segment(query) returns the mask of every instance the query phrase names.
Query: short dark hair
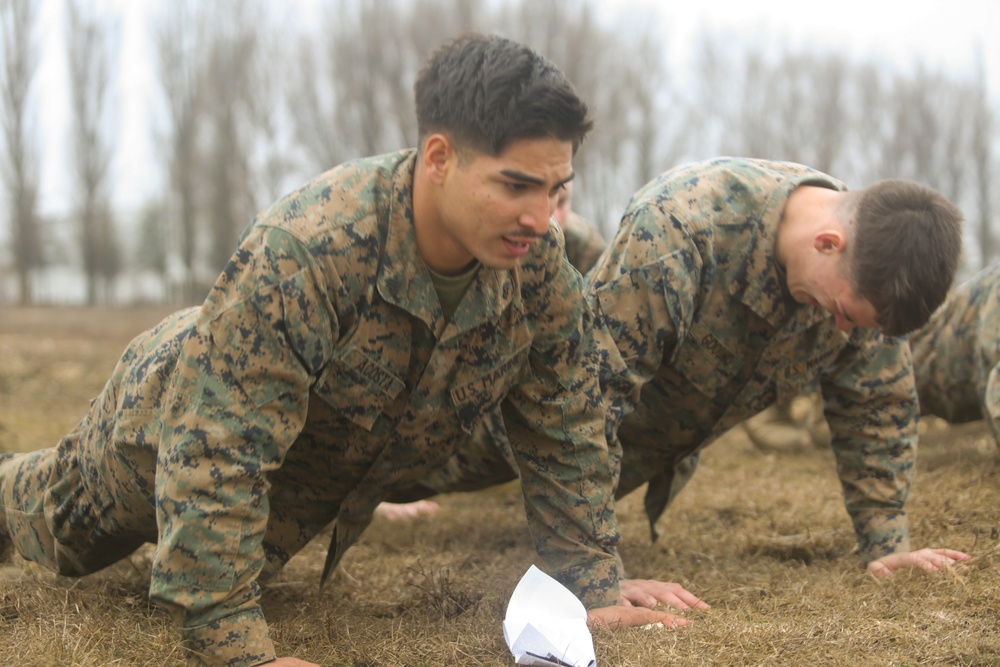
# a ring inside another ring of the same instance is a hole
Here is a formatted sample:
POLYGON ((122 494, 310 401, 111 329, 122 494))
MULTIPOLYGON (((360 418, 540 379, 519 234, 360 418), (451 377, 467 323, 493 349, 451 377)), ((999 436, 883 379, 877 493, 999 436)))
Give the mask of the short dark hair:
POLYGON ((882 333, 895 336, 902 335, 921 327, 947 296, 955 275, 962 247, 962 212, 938 191, 919 183, 900 179, 888 179, 877 182, 853 195, 853 238, 850 266, 852 285, 857 295, 873 304, 882 333))
POLYGON ((414 86, 418 131, 422 139, 436 132, 446 133, 460 151, 465 148, 496 156, 514 140, 550 137, 572 143, 574 153, 593 125, 586 106, 579 98, 566 76, 552 63, 525 45, 499 36, 469 33, 442 44, 421 68, 414 86))

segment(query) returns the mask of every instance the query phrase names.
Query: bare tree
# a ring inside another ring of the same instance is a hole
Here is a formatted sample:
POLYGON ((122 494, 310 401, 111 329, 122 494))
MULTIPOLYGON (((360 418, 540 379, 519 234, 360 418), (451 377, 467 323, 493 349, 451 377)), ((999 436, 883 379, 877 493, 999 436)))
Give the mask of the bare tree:
POLYGON ((97 267, 97 273, 99 290, 92 303, 101 302, 107 304, 113 303, 115 298, 114 284, 123 269, 123 259, 120 239, 115 225, 110 198, 103 196, 94 212, 97 223, 96 228, 99 261, 97 267))
POLYGON ((338 18, 328 17, 331 24, 339 18, 340 33, 353 32, 354 39, 333 38, 328 41, 328 56, 336 73, 333 91, 337 100, 332 120, 344 135, 351 137, 351 153, 342 157, 355 157, 374 154, 406 145, 415 139, 414 132, 404 135, 414 127, 412 123, 397 124, 403 116, 392 111, 399 108, 412 109, 411 94, 407 84, 413 77, 413 66, 407 64, 408 49, 402 38, 404 24, 400 21, 384 21, 385 15, 395 12, 399 3, 389 0, 370 0, 362 3, 339 2, 338 18), (376 71, 380 76, 371 76, 376 71))
POLYGON ((779 155, 831 174, 842 174, 843 153, 848 147, 849 114, 845 101, 849 79, 849 68, 843 58, 836 54, 802 54, 785 52, 776 65, 767 88, 776 99, 782 99, 780 111, 776 115, 777 125, 774 129, 779 155))
POLYGON ((838 54, 803 53, 756 44, 742 45, 736 40, 723 41, 718 35, 704 34, 699 43, 695 62, 694 111, 689 114, 694 126, 706 139, 698 148, 699 157, 724 154, 799 162, 836 175, 847 161, 851 141, 848 104, 851 71, 848 63, 838 54))
MULTIPOLYGON (((593 111, 598 125, 574 161, 579 180, 574 205, 608 234, 628 196, 652 176, 680 161, 730 154, 803 162, 858 186, 888 174, 923 180, 956 199, 970 190, 975 168, 987 184, 991 160, 980 153, 996 143, 971 138, 978 132, 994 133, 989 115, 973 121, 974 91, 964 82, 921 68, 908 73, 882 62, 856 62, 839 54, 786 48, 773 41, 765 46, 707 32, 701 37, 687 83, 666 61, 661 29, 652 15, 619 17, 617 22, 599 19, 593 1, 501 0, 492 3, 458 0, 324 0, 313 31, 304 31, 290 76, 287 113, 304 163, 298 166, 311 172, 357 157, 414 145, 417 139, 412 104, 412 84, 419 64, 439 41, 469 28, 504 34, 534 46, 564 70, 593 111), (974 153, 982 169, 966 158, 974 153)), ((252 177, 253 166, 231 159, 213 162, 215 171, 201 180, 219 189, 223 165, 242 180, 252 177)), ((225 146, 224 122, 215 103, 211 122, 203 127, 213 146, 225 146)), ((237 195, 215 198, 216 210, 237 195)), ((215 82, 210 87, 218 98, 226 89, 215 82)), ((271 120, 261 127, 279 127, 271 120)))
POLYGON ((170 287, 168 276, 167 227, 166 223, 167 213, 166 208, 160 201, 149 201, 144 208, 141 217, 137 243, 135 249, 135 255, 138 265, 143 269, 153 272, 159 277, 164 295, 169 295, 170 287))
MULTIPOLYGON (((664 119, 671 116, 672 109, 682 109, 682 97, 677 90, 669 65, 665 60, 659 33, 654 24, 644 23, 645 28, 637 31, 629 31, 635 50, 633 57, 639 65, 628 68, 623 74, 626 78, 626 86, 634 92, 633 106, 635 119, 632 137, 637 151, 635 166, 638 185, 643 184, 676 163, 684 152, 687 142, 687 128, 673 117, 671 122, 664 119), (658 66, 647 66, 657 62, 658 66)), ((606 230, 613 234, 615 229, 606 230)))
POLYGON ((411 90, 418 66, 441 40, 472 29, 503 34, 528 44, 560 66, 592 109, 598 125, 574 162, 581 183, 574 196, 577 208, 602 220, 617 216, 631 192, 664 167, 663 153, 677 151, 679 128, 672 136, 662 119, 668 74, 652 21, 627 27, 601 24, 591 2, 568 3, 563 0, 508 0, 490 5, 472 0, 328 0, 317 32, 303 41, 289 107, 297 141, 315 169, 325 169, 349 159, 415 145, 417 136, 411 90))
POLYGON ((110 17, 88 13, 79 0, 66 0, 68 61, 73 113, 73 128, 74 166, 79 200, 78 205, 79 239, 87 285, 87 303, 94 304, 98 302, 99 284, 103 284, 103 295, 106 300, 120 265, 120 259, 111 211, 108 174, 112 152, 111 110, 109 106, 113 63, 117 62, 118 26, 110 17))
POLYGON ((967 155, 978 148, 972 145, 973 112, 977 108, 975 88, 963 81, 917 65, 912 73, 892 68, 881 62, 852 63, 837 53, 801 52, 785 49, 776 54, 758 43, 745 47, 722 42, 714 35, 703 36, 696 59, 699 84, 694 90, 697 111, 692 126, 705 139, 700 156, 738 153, 746 156, 797 161, 832 174, 848 182, 861 185, 888 176, 911 178, 932 185, 954 200, 961 201, 969 174, 967 155), (738 69, 742 75, 734 78, 730 72, 738 69))
POLYGON ((267 24, 262 15, 263 3, 244 0, 227 0, 214 4, 219 20, 212 20, 204 65, 205 101, 205 162, 202 180, 207 187, 206 210, 210 239, 208 262, 212 274, 222 269, 231 256, 241 232, 259 206, 251 186, 256 178, 252 159, 260 133, 259 97, 267 97, 261 86, 260 73, 262 26, 267 24))
POLYGON ((276 16, 271 23, 272 28, 259 34, 261 55, 253 60, 256 70, 251 77, 257 82, 254 103, 254 121, 256 128, 256 146, 253 154, 252 181, 249 189, 251 194, 250 203, 255 208, 259 208, 273 201, 288 191, 290 177, 296 176, 297 163, 292 148, 292 128, 286 101, 288 90, 287 63, 293 51, 285 39, 292 29, 287 20, 276 16))
POLYGON ((162 10, 153 18, 152 29, 157 57, 157 71, 167 110, 166 126, 159 142, 168 164, 170 191, 167 219, 172 232, 172 246, 176 246, 184 273, 179 290, 181 303, 194 303, 198 298, 196 283, 196 266, 200 233, 198 200, 201 157, 199 151, 199 123, 203 106, 201 62, 205 55, 205 29, 208 24, 206 6, 197 0, 176 0, 162 4, 162 10))
POLYGON ((676 108, 673 115, 677 122, 686 128, 687 142, 684 147, 684 157, 690 160, 701 159, 718 154, 736 155, 740 152, 726 143, 738 113, 729 107, 736 105, 733 84, 735 76, 731 44, 727 46, 723 35, 703 28, 694 43, 691 65, 687 72, 688 81, 682 82, 687 94, 682 98, 684 103, 676 108))
POLYGON ((996 140, 994 111, 989 107, 984 67, 981 50, 978 55, 977 76, 973 89, 971 135, 970 141, 972 158, 971 165, 977 217, 975 221, 975 234, 979 248, 979 268, 985 268, 1000 252, 1000 247, 997 247, 997 237, 993 228, 994 194, 994 184, 993 179, 995 154, 994 147, 996 140))
POLYGON ((0 82, 2 86, 0 106, 5 150, 2 174, 8 202, 12 235, 11 254, 18 278, 19 302, 24 306, 32 300, 32 272, 42 264, 43 259, 37 210, 38 192, 38 165, 36 149, 32 135, 29 93, 37 64, 37 48, 34 36, 37 4, 34 0, 0 0, 0 49, 3 59, 0 82))
POLYGON ((579 95, 588 105, 595 120, 595 128, 574 161, 579 183, 574 190, 574 207, 588 218, 607 236, 611 233, 630 195, 652 177, 670 165, 679 154, 684 127, 665 122, 671 82, 654 15, 623 15, 608 21, 600 20, 591 2, 570 3, 560 0, 512 0, 499 6, 489 24, 513 38, 528 44, 553 61, 571 80, 579 95))
POLYGON ((309 156, 309 169, 326 169, 349 159, 416 145, 417 131, 412 98, 412 88, 418 66, 437 43, 475 25, 481 4, 470 0, 328 0, 322 7, 318 31, 307 33, 298 54, 297 74, 289 106, 297 140, 309 156))

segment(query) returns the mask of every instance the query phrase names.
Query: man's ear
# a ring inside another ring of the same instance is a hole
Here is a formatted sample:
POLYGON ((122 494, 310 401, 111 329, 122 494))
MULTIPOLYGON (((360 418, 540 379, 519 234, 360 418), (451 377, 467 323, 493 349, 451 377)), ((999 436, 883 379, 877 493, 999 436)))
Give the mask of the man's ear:
POLYGON ((429 181, 438 185, 442 184, 457 158, 454 147, 449 138, 445 134, 436 133, 428 136, 424 141, 421 154, 421 165, 429 181))
POLYGON ((831 228, 827 228, 817 232, 814 236, 814 248, 821 253, 829 253, 833 252, 838 253, 843 252, 846 247, 846 236, 842 229, 831 228))

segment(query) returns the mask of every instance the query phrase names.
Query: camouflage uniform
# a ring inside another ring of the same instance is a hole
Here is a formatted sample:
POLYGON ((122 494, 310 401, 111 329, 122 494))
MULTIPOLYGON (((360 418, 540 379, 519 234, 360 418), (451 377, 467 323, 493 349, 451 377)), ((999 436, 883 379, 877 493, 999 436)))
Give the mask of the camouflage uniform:
POLYGON ((582 278, 565 263, 560 233, 551 230, 512 271, 481 268, 450 321, 444 319, 427 269, 416 250, 411 207, 414 155, 407 151, 349 163, 328 172, 258 216, 201 308, 181 311, 133 341, 86 417, 56 448, 10 458, 0 465, 0 515, 20 554, 66 574, 83 575, 116 560, 146 541, 157 542, 149 595, 179 619, 192 664, 256 665, 275 657, 259 604, 258 574, 276 571, 327 525, 335 521, 327 573, 368 524, 375 507, 388 493, 447 461, 487 414, 504 416, 486 424, 519 468, 529 523, 538 550, 555 574, 590 607, 617 604, 620 565, 611 491, 614 481, 603 434, 603 407, 597 379, 590 310, 581 298, 582 278))
MULTIPOLYGON (((492 437, 486 427, 488 417, 468 442, 457 448, 455 454, 445 465, 434 470, 414 484, 398 487, 394 490, 389 499, 399 503, 416 501, 444 493, 474 491, 509 482, 517 478, 517 468, 510 454, 510 446, 505 440, 492 437)), ((585 274, 595 265, 606 247, 606 242, 594 227, 582 217, 571 211, 561 225, 565 240, 565 251, 567 259, 581 274, 585 274)), ((499 415, 493 415, 491 419, 497 419, 499 415)))
POLYGON ((1000 447, 1000 262, 997 262, 955 289, 926 325, 909 336, 921 412, 938 416, 952 423, 962 423, 986 418, 1000 447))
POLYGON ((671 499, 692 474, 699 450, 736 424, 785 397, 793 398, 818 379, 848 510, 865 560, 909 547, 905 503, 914 467, 917 408, 909 350, 904 339, 885 338, 875 330, 839 331, 832 316, 818 307, 798 305, 787 293, 784 277, 775 257, 775 242, 785 203, 795 187, 806 184, 844 190, 843 183, 797 164, 725 158, 668 171, 634 194, 608 252, 591 273, 589 294, 604 360, 601 374, 608 414, 609 446, 616 447, 615 433, 623 452, 619 497, 649 481, 645 505, 655 537, 655 523, 671 499))
POLYGON ((582 274, 586 274, 596 263, 607 246, 606 242, 597 230, 582 217, 571 210, 563 223, 562 228, 565 238, 565 248, 568 261, 582 274))

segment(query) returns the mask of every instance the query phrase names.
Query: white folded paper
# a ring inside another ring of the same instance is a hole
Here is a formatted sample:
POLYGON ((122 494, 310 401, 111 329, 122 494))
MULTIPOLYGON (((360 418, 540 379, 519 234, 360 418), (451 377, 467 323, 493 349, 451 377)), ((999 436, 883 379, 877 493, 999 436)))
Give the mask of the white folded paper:
POLYGON ((581 602, 567 589, 554 579, 532 565, 524 575, 511 596, 503 626, 505 639, 515 659, 515 664, 555 667, 597 667, 592 635, 586 623, 587 613, 581 602))

